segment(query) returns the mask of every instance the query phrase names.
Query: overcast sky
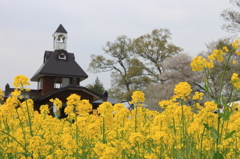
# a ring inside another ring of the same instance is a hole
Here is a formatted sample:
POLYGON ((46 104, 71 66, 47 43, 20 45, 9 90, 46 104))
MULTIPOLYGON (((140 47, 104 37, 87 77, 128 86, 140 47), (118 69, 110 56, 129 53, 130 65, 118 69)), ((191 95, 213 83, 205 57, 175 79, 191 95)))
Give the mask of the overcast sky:
MULTIPOLYGON (((117 36, 125 35, 131 38, 136 38, 150 32, 154 29, 164 28, 169 29, 172 34, 172 43, 183 48, 185 52, 194 57, 196 54, 205 49, 205 44, 223 37, 231 35, 220 28, 224 22, 219 14, 225 9, 230 7, 233 8, 229 0, 67 0, 6 0, 0 0, 0 69, 0 88, 4 89, 8 82, 12 88, 13 78, 17 75, 24 75, 31 78, 43 63, 44 50, 52 51, 53 47, 53 42, 52 35, 61 23, 68 32, 68 38, 67 51, 75 54, 75 58, 77 62, 86 72, 90 77, 81 83, 82 86, 93 84, 97 76, 107 90, 110 88, 110 73, 95 74, 88 72, 87 69, 91 60, 90 54, 104 54, 102 48, 107 41, 114 42, 117 36)), ((37 85, 33 81, 31 88, 36 90, 37 85)))

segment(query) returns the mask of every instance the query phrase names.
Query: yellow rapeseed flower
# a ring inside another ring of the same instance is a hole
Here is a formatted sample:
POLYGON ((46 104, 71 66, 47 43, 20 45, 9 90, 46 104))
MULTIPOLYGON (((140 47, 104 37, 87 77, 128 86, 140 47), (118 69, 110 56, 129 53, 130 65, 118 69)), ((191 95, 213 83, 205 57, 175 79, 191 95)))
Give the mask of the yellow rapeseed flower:
POLYGON ((0 91, 0 105, 2 100, 3 102, 3 98, 4 94, 1 88, 0 91))
POLYGON ((115 159, 119 157, 118 155, 117 157, 118 152, 116 148, 115 147, 107 146, 104 150, 102 156, 98 159, 115 159))
POLYGON ((40 106, 40 110, 41 114, 46 114, 50 113, 48 105, 46 104, 47 105, 42 105, 40 106))
POLYGON ((97 107, 98 113, 101 115, 99 116, 106 117, 114 115, 113 114, 113 109, 114 111, 112 104, 109 102, 102 102, 104 103, 100 104, 98 108, 97 107))
POLYGON ((135 91, 134 93, 133 91, 132 100, 131 99, 130 104, 139 104, 144 103, 145 99, 144 93, 140 91, 135 91))
POLYGON ((221 50, 214 49, 212 54, 215 58, 216 60, 222 62, 224 59, 223 55, 226 54, 221 50))
POLYGON ((202 98, 204 94, 205 93, 199 92, 195 92, 194 96, 191 98, 194 100, 202 100, 204 98, 202 98))
MULTIPOLYGON (((68 116, 69 118, 75 116, 72 114, 80 115, 84 115, 82 116, 88 115, 89 112, 92 111, 92 106, 89 102, 89 100, 84 100, 86 99, 81 100, 79 95, 75 94, 71 94, 67 99, 67 103, 66 101, 67 106, 64 110, 65 113, 69 115, 68 116)), ((61 104, 60 101, 61 100, 56 100, 57 102, 61 104)))
MULTIPOLYGON (((182 154, 181 158, 199 158, 199 154, 201 153, 202 158, 209 158, 217 147, 224 158, 239 158, 240 154, 234 153, 240 151, 239 146, 236 146, 236 141, 239 141, 240 118, 240 111, 234 109, 240 107, 237 105, 226 107, 222 117, 212 112, 218 108, 214 101, 206 101, 202 107, 199 103, 194 103, 195 107, 199 109, 197 112, 192 111, 192 107, 184 104, 175 102, 180 98, 187 99, 191 93, 191 87, 187 82, 182 82, 175 86, 174 92, 175 94, 170 100, 158 102, 160 106, 166 109, 160 113, 144 108, 139 107, 131 111, 127 110, 122 103, 113 105, 109 102, 105 102, 100 105, 98 109, 100 115, 91 115, 81 116, 90 110, 90 104, 88 100, 81 100, 79 95, 74 94, 69 97, 65 111, 70 119, 74 119, 73 123, 66 119, 57 119, 46 113, 49 112, 47 104, 40 107, 40 111, 47 114, 42 114, 33 109, 34 102, 31 98, 20 102, 19 97, 22 92, 18 87, 5 102, 0 107, 0 140, 1 158, 36 158, 57 158, 61 159, 94 158, 104 159, 123 158, 146 158, 150 159, 161 158, 167 159, 178 158, 178 154, 182 154), (193 149, 192 153, 187 154, 182 152, 186 149, 193 149), (216 144, 216 134, 220 134, 220 138, 218 146, 216 144), (191 144, 186 143, 187 139, 191 139, 191 144), (224 151, 227 147, 228 151, 224 151), (219 132, 217 133, 219 127, 219 132)), ((240 87, 240 81, 238 74, 234 73, 231 79, 231 83, 239 89, 240 87)), ((134 102, 143 102, 144 93, 135 94, 136 99, 134 102)), ((191 99, 201 99, 203 94, 196 92, 191 99)), ((58 102, 54 98, 49 101, 58 102)))
POLYGON ((225 45, 222 49, 223 51, 228 52, 229 52, 229 50, 225 45))
POLYGON ((62 108, 62 101, 57 98, 53 99, 48 100, 53 103, 53 105, 57 106, 56 107, 56 110, 60 110, 58 109, 62 108))
POLYGON ((173 104, 174 103, 170 100, 163 100, 159 102, 158 105, 162 108, 166 108, 168 106, 173 104))
POLYGON ((238 50, 234 52, 238 55, 240 55, 240 51, 239 52, 238 50))
POLYGON ((218 109, 217 104, 214 104, 216 103, 212 101, 208 101, 204 103, 205 108, 203 109, 207 111, 213 112, 213 111, 218 109))
POLYGON ((76 108, 76 113, 81 115, 84 116, 89 114, 92 110, 92 106, 89 102, 89 100, 84 99, 82 100, 80 101, 82 102, 79 102, 76 108))
POLYGON ((175 86, 174 91, 175 95, 179 97, 177 98, 183 99, 185 100, 187 96, 189 96, 192 90, 190 85, 186 82, 180 82, 179 84, 175 86))
POLYGON ((236 49, 240 48, 239 47, 239 40, 235 40, 232 44, 232 46, 236 49))
POLYGON ((134 144, 139 143, 137 144, 145 142, 145 136, 141 133, 131 133, 129 140, 131 144, 134 144))
POLYGON ((238 89, 240 89, 240 78, 239 78, 237 73, 233 73, 233 75, 232 75, 230 83, 233 84, 234 87, 238 89))
POLYGON ((213 63, 211 62, 215 59, 214 56, 210 56, 207 58, 210 58, 210 62, 209 62, 204 58, 201 57, 203 56, 198 56, 194 58, 190 64, 191 67, 193 72, 198 71, 202 71, 203 67, 204 68, 210 69, 214 67, 213 63))
POLYGON ((17 75, 14 79, 14 81, 13 86, 17 88, 20 88, 22 90, 25 88, 23 87, 30 85, 30 83, 28 77, 27 77, 23 75, 17 75))

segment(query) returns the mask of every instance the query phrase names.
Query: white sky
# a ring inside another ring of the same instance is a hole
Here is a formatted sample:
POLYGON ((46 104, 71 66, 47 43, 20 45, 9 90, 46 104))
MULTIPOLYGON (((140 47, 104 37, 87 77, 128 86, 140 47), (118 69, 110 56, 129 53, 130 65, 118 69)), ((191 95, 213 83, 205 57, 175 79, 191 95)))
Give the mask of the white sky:
MULTIPOLYGON (((202 50, 205 50, 205 44, 211 41, 231 35, 220 28, 224 22, 219 14, 226 8, 233 7, 228 0, 38 0, 0 0, 0 69, 0 88, 4 89, 8 82, 12 88, 13 78, 17 75, 24 75, 31 78, 42 64, 45 50, 52 50, 53 44, 52 35, 61 23, 68 32, 68 38, 67 51, 75 54, 75 58, 77 62, 86 72, 90 77, 81 83, 82 86, 93 84, 97 76, 107 90, 110 88, 110 73, 94 74, 87 71, 88 66, 91 60, 90 54, 103 54, 102 46, 104 46, 107 41, 114 42, 117 36, 126 35, 130 38, 136 38, 150 32, 154 29, 164 28, 169 29, 172 34, 172 42, 183 49, 193 57, 202 50)), ((36 83, 32 82, 31 88, 36 90, 36 83)))

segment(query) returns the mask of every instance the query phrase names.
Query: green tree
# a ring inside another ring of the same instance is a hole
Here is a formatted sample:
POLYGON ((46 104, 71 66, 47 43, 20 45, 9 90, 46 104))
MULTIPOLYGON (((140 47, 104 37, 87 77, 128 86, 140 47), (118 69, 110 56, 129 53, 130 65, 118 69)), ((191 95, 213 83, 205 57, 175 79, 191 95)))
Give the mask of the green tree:
POLYGON ((129 39, 127 36, 118 36, 115 42, 107 42, 105 47, 103 49, 108 56, 98 55, 91 55, 92 60, 89 66, 89 71, 97 73, 111 71, 111 88, 109 91, 110 96, 116 98, 120 100, 131 100, 131 95, 133 91, 145 89, 148 84, 152 83, 156 83, 160 82, 159 76, 163 73, 162 63, 163 63, 165 59, 181 52, 183 49, 175 45, 170 42, 171 34, 169 30, 165 29, 155 29, 149 34, 144 35, 134 40, 129 39))
POLYGON ((88 86, 85 87, 99 94, 103 94, 105 89, 104 89, 103 85, 98 78, 98 76, 93 84, 86 85, 88 86))
MULTIPOLYGON (((228 23, 222 26, 223 29, 230 32, 239 32, 240 30, 240 13, 237 11, 233 9, 226 9, 221 13, 221 17, 228 23)), ((231 3, 239 9, 240 9, 240 0, 230 0, 230 4, 231 3)))
POLYGON ((111 77, 111 88, 109 91, 109 95, 114 98, 116 98, 122 101, 122 100, 126 100, 130 102, 132 93, 137 90, 142 90, 147 87, 146 86, 146 85, 152 82, 151 78, 144 74, 144 64, 137 59, 133 58, 134 59, 130 59, 127 63, 127 70, 128 70, 125 75, 122 76, 122 75, 117 72, 112 72, 111 77), (127 92, 126 90, 127 87, 127 92))
POLYGON ((167 29, 154 29, 150 34, 146 34, 134 40, 134 50, 135 54, 141 57, 146 61, 145 65, 145 69, 147 73, 150 77, 156 81, 159 81, 159 77, 163 72, 163 70, 162 65, 165 59, 179 53, 184 50, 182 48, 175 45, 170 42, 171 38, 171 34, 169 30, 167 29))
POLYGON ((111 80, 112 88, 110 92, 114 92, 115 96, 113 97, 118 97, 119 101, 123 99, 130 100, 131 94, 134 91, 138 89, 143 89, 141 88, 151 80, 144 73, 144 69, 145 67, 143 63, 135 57, 134 57, 132 44, 132 40, 130 39, 126 36, 118 36, 115 42, 107 42, 105 47, 103 48, 104 52, 108 55, 108 59, 102 55, 91 55, 92 60, 89 66, 89 71, 96 73, 111 71, 111 75, 112 81, 111 80), (122 96, 120 99, 120 95, 122 96))

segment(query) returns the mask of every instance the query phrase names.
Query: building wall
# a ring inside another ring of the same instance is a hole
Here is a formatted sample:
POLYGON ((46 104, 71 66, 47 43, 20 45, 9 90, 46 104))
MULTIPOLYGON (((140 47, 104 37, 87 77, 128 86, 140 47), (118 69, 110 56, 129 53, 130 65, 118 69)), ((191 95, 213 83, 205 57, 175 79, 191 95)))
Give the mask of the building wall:
POLYGON ((43 77, 42 83, 43 81, 42 86, 42 90, 41 94, 44 95, 50 92, 54 91, 54 89, 55 77, 54 77, 47 76, 43 77))
MULTIPOLYGON (((36 108, 34 109, 39 111, 40 110, 40 106, 46 104, 48 104, 50 109, 50 115, 53 115, 53 111, 52 106, 53 106, 52 102, 48 101, 51 99, 53 99, 57 98, 61 100, 64 105, 67 103, 67 97, 68 97, 72 94, 76 94, 80 96, 81 98, 79 99, 86 99, 90 101, 88 102, 92 103, 93 99, 93 96, 92 96, 88 94, 83 91, 77 90, 65 90, 67 91, 60 92, 50 96, 47 98, 41 101, 37 102, 36 101, 34 107, 36 108)), ((65 114, 64 112, 64 108, 66 107, 62 108, 62 113, 61 117, 65 117, 64 114, 65 114)))

